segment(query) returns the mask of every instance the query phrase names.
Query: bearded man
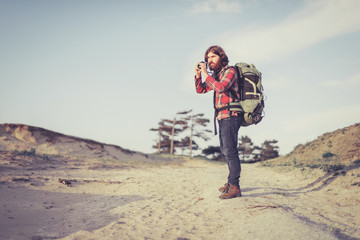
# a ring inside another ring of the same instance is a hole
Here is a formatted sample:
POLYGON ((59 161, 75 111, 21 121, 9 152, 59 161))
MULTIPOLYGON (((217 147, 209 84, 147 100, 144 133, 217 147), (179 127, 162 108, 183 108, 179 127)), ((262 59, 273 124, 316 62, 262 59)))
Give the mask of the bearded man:
MULTIPOLYGON (((222 199, 227 199, 241 196, 241 192, 239 183, 241 168, 237 147, 238 141, 238 134, 243 118, 243 114, 240 112, 227 110, 226 107, 228 104, 240 99, 238 79, 236 69, 228 66, 229 59, 222 48, 218 46, 212 46, 207 49, 204 56, 205 62, 198 62, 195 67, 195 84, 196 92, 200 94, 206 93, 210 91, 214 91, 214 99, 215 115, 219 125, 219 136, 221 153, 222 153, 228 165, 229 172, 227 181, 224 186, 218 189, 222 192, 219 198, 222 199), (207 66, 214 72, 210 75, 207 70, 207 66)), ((216 131, 216 124, 215 127, 215 135, 216 131)))

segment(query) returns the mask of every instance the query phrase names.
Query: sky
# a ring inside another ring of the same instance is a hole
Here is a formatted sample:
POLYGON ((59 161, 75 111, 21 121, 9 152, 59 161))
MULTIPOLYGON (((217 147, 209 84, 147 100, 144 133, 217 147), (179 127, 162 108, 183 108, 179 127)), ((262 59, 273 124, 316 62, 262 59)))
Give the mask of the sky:
MULTIPOLYGON (((76 0, 51 1, 47 0, 0 0, 0 123, 17 123, 40 127, 65 134, 121 146, 127 149, 148 153, 157 152, 152 147, 157 139, 156 133, 149 130, 157 127, 160 119, 173 119, 177 112, 193 109, 193 113, 203 113, 211 121, 208 128, 213 131, 213 116, 212 93, 196 94, 194 84, 194 66, 204 58, 204 53, 209 46, 218 45, 224 49, 232 65, 238 62, 253 63, 262 73, 266 98, 264 119, 258 125, 241 128, 238 136, 249 136, 257 146, 267 140, 278 140, 280 154, 288 154, 299 144, 305 144, 323 134, 360 122, 360 1, 356 0, 191 0, 155 0, 151 1, 125 0, 76 0)), ((211 135, 211 141, 199 142, 200 147, 219 146, 218 136, 211 135)))

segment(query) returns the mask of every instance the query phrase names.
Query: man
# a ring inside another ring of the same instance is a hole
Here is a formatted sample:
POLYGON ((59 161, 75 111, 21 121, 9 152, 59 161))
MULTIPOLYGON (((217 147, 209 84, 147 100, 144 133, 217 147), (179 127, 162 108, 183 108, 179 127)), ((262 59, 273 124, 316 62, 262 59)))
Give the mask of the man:
POLYGON ((228 58, 223 49, 218 46, 210 46, 205 53, 205 62, 199 62, 195 68, 195 85, 197 93, 203 94, 213 90, 214 92, 214 103, 216 118, 219 124, 219 138, 221 151, 228 165, 229 173, 227 183, 219 189, 222 193, 219 197, 222 199, 227 199, 241 196, 241 192, 239 182, 241 167, 237 149, 238 139, 238 133, 243 117, 240 112, 226 110, 226 105, 239 99, 240 99, 238 88, 237 73, 235 69, 228 67, 228 58), (214 73, 210 76, 207 71, 207 64, 214 73))

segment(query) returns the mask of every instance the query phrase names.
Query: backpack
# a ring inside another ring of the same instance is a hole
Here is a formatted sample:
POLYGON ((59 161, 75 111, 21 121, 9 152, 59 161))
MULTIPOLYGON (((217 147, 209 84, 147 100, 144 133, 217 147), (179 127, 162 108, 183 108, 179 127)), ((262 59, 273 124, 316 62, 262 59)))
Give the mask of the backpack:
POLYGON ((264 99, 262 81, 262 75, 260 71, 258 71, 254 65, 240 62, 231 67, 236 69, 237 73, 237 78, 239 82, 239 93, 240 97, 239 101, 229 103, 224 107, 216 110, 219 111, 224 110, 244 112, 244 120, 241 125, 244 126, 249 126, 254 124, 258 124, 262 119, 264 117, 263 112, 265 106, 264 103, 264 99))

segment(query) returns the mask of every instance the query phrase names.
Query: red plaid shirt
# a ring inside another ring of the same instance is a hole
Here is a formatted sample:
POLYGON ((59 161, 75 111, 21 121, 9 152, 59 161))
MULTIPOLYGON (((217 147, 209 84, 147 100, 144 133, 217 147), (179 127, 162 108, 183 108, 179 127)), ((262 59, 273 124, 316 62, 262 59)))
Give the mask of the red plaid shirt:
MULTIPOLYGON (((195 82, 196 92, 202 94, 206 93, 212 90, 216 91, 215 92, 215 107, 218 109, 222 107, 225 107, 227 103, 233 102, 240 98, 238 88, 239 88, 237 78, 236 70, 233 68, 229 68, 225 65, 219 73, 212 76, 208 76, 203 83, 201 78, 195 78, 195 82)), ((231 116, 231 111, 225 110, 222 111, 218 112, 217 119, 219 120, 227 118, 231 116)), ((233 112, 232 116, 237 116, 238 112, 233 112)))

